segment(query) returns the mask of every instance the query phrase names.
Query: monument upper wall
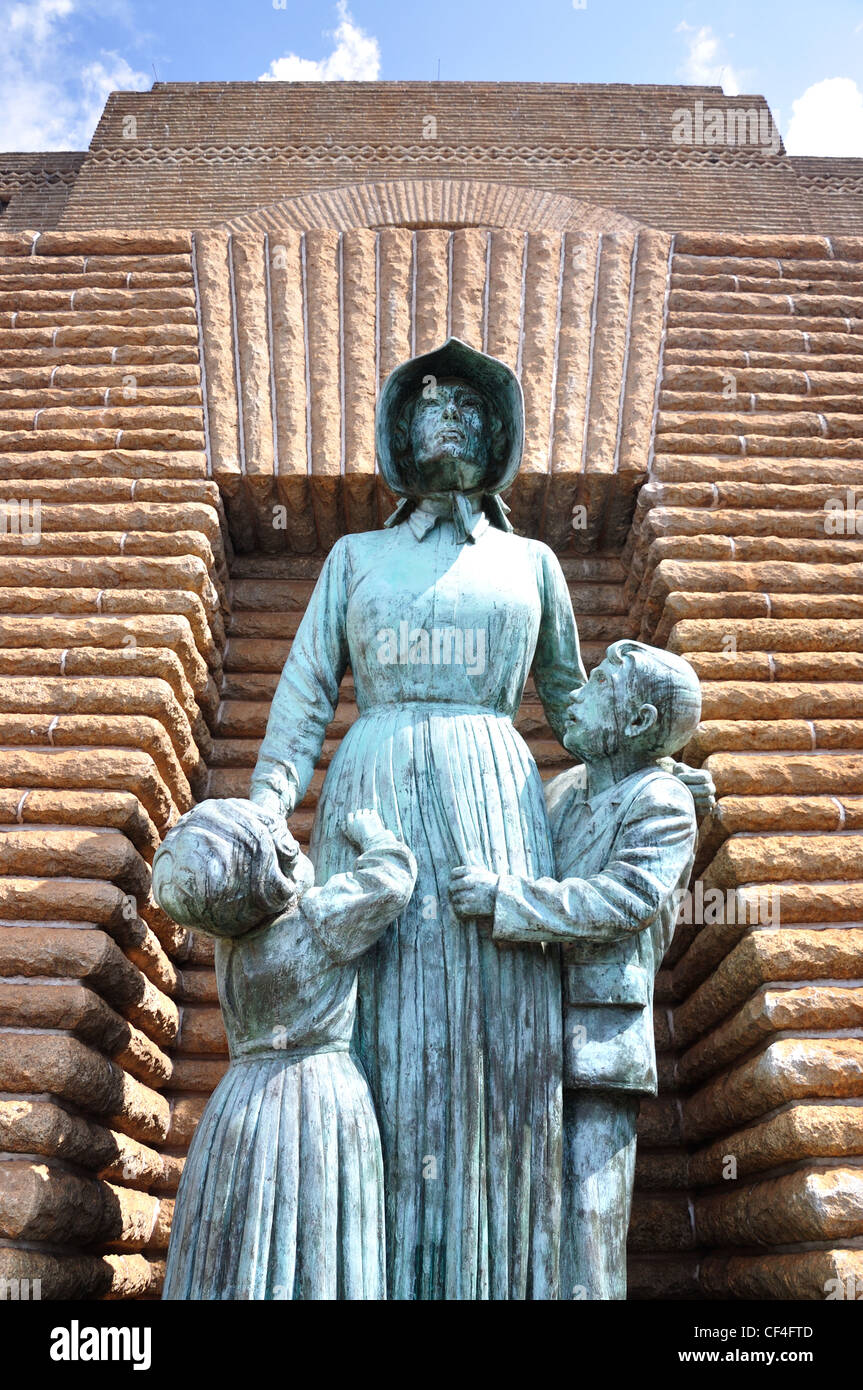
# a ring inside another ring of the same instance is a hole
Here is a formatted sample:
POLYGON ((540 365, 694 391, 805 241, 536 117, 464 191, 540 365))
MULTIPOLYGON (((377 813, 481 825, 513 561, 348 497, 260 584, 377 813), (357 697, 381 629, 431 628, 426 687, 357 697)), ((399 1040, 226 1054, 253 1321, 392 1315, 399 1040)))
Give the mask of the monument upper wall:
POLYGON ((582 199, 667 230, 863 232, 863 180, 859 161, 788 158, 766 101, 762 96, 727 96, 717 87, 528 83, 313 83, 228 82, 222 83, 156 83, 149 92, 114 92, 109 97, 88 152, 77 155, 0 155, 0 198, 8 203, 2 219, 10 228, 184 226, 195 228, 219 225, 285 199, 395 178, 478 178, 582 199), (53 177, 56 160, 81 161, 63 168, 63 182, 53 177), (22 161, 28 187, 26 198, 21 186, 22 161))

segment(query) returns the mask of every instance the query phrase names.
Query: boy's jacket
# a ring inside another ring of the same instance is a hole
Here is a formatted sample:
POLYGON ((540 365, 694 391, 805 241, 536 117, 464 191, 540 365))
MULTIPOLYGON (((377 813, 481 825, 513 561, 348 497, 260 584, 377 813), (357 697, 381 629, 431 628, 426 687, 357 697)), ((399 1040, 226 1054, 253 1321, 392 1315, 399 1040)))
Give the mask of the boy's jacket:
POLYGON ((578 766, 560 775, 545 788, 555 850, 558 879, 529 880, 501 875, 497 892, 493 934, 496 941, 532 939, 559 942, 564 946, 564 1083, 571 1088, 613 1089, 636 1094, 654 1094, 658 1086, 652 1021, 654 978, 672 937, 678 904, 676 889, 686 889, 692 868, 696 835, 696 817, 691 794, 679 779, 654 766, 635 773, 587 801, 584 767, 578 766))

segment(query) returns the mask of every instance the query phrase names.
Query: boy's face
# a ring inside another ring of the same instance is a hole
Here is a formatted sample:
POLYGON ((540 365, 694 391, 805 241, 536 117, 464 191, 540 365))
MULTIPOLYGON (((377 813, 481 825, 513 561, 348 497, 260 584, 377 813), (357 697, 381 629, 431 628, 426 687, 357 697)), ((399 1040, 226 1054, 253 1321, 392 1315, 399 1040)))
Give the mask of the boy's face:
POLYGON ((569 751, 587 761, 600 757, 612 755, 618 751, 624 739, 623 731, 631 715, 636 713, 633 700, 628 689, 627 661, 611 661, 607 655, 594 669, 585 685, 572 692, 564 734, 564 745, 569 751))

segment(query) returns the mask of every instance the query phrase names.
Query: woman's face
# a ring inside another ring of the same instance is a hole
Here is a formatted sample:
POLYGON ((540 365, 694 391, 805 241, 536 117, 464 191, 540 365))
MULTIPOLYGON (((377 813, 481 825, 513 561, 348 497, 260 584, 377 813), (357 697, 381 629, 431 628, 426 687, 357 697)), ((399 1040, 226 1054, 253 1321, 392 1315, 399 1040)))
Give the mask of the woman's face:
POLYGON ((410 450, 413 460, 413 473, 424 492, 469 491, 481 486, 489 462, 490 446, 486 407, 483 397, 468 383, 455 379, 445 379, 420 390, 414 403, 410 431, 410 450))

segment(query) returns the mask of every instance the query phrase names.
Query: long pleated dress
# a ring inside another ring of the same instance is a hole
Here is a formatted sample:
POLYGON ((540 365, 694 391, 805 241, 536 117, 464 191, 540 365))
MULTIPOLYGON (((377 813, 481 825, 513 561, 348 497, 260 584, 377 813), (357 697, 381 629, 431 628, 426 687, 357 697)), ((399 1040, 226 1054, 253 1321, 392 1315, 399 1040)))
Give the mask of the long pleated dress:
POLYGON ((416 888, 406 911, 361 963, 355 1048, 369 1079, 381 1130, 385 1178, 389 1297, 399 1299, 544 1299, 557 1297, 561 1168, 561 973, 558 949, 534 945, 501 949, 452 912, 447 891, 452 868, 465 863, 530 877, 554 874, 553 856, 540 776, 513 722, 531 666, 550 724, 561 737, 569 692, 585 680, 569 594, 556 556, 543 544, 492 528, 483 513, 475 517, 467 541, 459 541, 453 521, 421 509, 393 529, 343 537, 329 554, 281 677, 252 784, 252 797, 267 789, 301 798, 309 783, 348 663, 353 673, 359 717, 344 738, 325 777, 310 850, 319 878, 343 869, 347 849, 336 831, 347 809, 370 805, 413 850, 419 868, 416 888))
POLYGON ((368 1084, 349 1048, 355 1013, 357 957, 375 941, 411 895, 414 867, 409 851, 386 833, 359 856, 346 849, 350 870, 307 892, 300 901, 271 924, 239 937, 216 940, 216 973, 231 1057, 230 1067, 210 1099, 193 1138, 180 1183, 169 1247, 164 1300, 385 1299, 383 1175, 379 1133, 368 1084))

